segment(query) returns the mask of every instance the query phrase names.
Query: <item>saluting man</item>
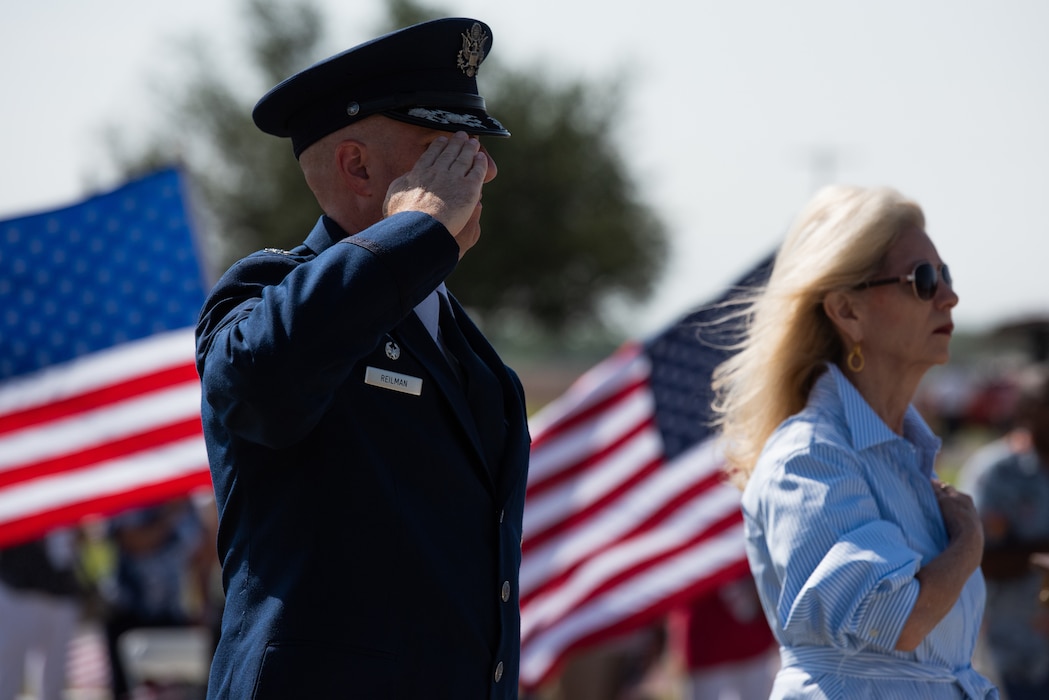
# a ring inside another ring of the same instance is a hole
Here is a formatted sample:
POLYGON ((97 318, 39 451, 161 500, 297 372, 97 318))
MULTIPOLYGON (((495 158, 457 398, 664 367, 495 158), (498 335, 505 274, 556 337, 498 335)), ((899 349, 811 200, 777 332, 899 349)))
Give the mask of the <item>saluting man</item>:
POLYGON ((220 520, 218 539, 226 598, 221 634, 209 679, 208 698, 453 698, 516 698, 519 660, 518 574, 529 441, 522 387, 443 283, 480 235, 481 191, 498 170, 477 136, 509 137, 477 92, 476 75, 493 42, 489 26, 472 19, 452 18, 423 23, 383 36, 315 64, 274 87, 257 104, 252 115, 260 130, 288 139, 323 214, 302 245, 290 251, 264 250, 238 262, 220 279, 201 312, 197 333, 197 366, 203 386, 202 416, 220 520))

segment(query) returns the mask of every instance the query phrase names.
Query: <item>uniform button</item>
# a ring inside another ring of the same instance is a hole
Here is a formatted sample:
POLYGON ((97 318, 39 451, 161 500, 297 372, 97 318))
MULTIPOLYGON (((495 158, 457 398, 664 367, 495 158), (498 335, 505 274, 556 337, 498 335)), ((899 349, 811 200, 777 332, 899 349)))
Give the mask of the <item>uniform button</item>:
POLYGON ((502 585, 501 592, 501 598, 503 602, 508 602, 510 598, 511 588, 509 581, 504 581, 502 585))
POLYGON ((504 670, 503 662, 499 661, 497 665, 495 671, 494 675, 494 679, 496 683, 500 682, 503 675, 503 668, 504 670))

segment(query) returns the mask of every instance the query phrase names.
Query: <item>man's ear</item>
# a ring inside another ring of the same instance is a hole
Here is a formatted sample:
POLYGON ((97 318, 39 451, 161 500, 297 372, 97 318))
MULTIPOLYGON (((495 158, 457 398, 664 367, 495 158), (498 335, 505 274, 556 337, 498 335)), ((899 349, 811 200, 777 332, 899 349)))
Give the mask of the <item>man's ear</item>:
POLYGON ((861 310, 857 308, 855 297, 847 292, 839 290, 827 292, 823 300, 823 309, 826 315, 844 336, 853 342, 863 342, 863 333, 861 319, 861 310))
POLYGON ((369 172, 368 151, 367 147, 363 142, 353 139, 348 139, 339 143, 336 148, 335 156, 339 174, 345 185, 357 194, 363 196, 372 196, 372 179, 369 172))

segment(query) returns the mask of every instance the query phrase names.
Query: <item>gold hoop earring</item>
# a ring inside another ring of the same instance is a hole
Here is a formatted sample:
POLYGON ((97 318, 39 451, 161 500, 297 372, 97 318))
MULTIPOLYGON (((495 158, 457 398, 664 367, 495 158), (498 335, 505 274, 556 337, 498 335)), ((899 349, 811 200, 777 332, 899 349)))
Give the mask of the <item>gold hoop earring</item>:
POLYGON ((847 363, 848 369, 855 373, 861 373, 865 366, 865 360, 861 351, 860 345, 857 343, 847 357, 847 363))

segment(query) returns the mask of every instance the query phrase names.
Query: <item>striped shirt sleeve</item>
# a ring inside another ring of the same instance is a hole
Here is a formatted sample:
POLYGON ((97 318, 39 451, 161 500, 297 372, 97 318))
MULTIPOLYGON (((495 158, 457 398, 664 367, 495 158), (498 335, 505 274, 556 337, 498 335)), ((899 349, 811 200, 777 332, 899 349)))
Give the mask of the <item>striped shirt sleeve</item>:
POLYGON ((834 445, 815 445, 783 460, 765 484, 764 521, 767 531, 776 533, 769 553, 775 569, 781 573, 782 589, 776 612, 780 626, 793 644, 829 644, 846 652, 872 649, 891 652, 916 600, 919 586, 915 578, 922 556, 909 548, 897 524, 884 520, 859 464, 834 445))

